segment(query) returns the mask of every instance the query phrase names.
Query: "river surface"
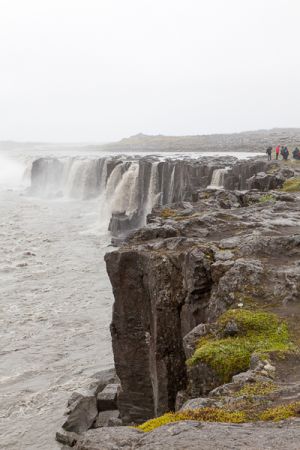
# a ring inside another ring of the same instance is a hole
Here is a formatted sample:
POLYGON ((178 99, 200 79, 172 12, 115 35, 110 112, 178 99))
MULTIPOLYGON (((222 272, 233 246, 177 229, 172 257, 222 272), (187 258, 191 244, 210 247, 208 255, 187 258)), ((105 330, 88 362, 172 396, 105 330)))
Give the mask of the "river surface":
MULTIPOLYGON (((40 156, 74 156, 74 150, 66 148, 31 149, 27 144, 26 148, 10 149, 9 159, 0 152, 0 355, 0 448, 18 450, 53 450, 61 448, 54 440, 55 433, 61 422, 67 399, 75 389, 86 385, 88 378, 98 371, 112 366, 113 362, 109 329, 113 298, 103 259, 105 253, 111 250, 107 223, 102 222, 106 212, 100 199, 87 200, 49 199, 30 196, 20 184, 26 165, 31 160, 40 156)), ((75 153, 87 157, 87 153, 78 148, 75 153)), ((198 157, 200 154, 189 154, 183 157, 198 157)), ((250 154, 233 154, 245 158, 250 154)))
POLYGON ((52 450, 60 447, 54 441, 55 432, 60 422, 67 398, 74 389, 81 386, 89 376, 101 369, 112 366, 112 355, 109 331, 112 302, 111 288, 104 267, 103 258, 110 242, 108 234, 101 232, 99 221, 101 208, 97 200, 89 201, 44 200, 26 196, 19 190, 7 190, 2 187, 0 191, 0 239, 1 245, 0 278, 0 448, 19 450, 27 449, 52 450))

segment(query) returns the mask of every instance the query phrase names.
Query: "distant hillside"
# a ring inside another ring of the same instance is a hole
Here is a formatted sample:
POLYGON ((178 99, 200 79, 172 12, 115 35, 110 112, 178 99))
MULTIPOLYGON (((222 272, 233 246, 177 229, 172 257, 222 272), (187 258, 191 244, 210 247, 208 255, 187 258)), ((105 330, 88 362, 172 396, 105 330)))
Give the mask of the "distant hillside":
POLYGON ((129 138, 125 138, 118 142, 105 145, 101 147, 106 150, 127 152, 125 151, 143 151, 147 152, 156 151, 179 151, 183 152, 198 151, 249 151, 247 152, 264 151, 268 145, 275 146, 279 144, 283 144, 291 147, 300 146, 300 128, 276 128, 278 129, 251 131, 232 134, 199 135, 193 136, 165 136, 161 135, 151 136, 142 134, 138 134, 129 138))

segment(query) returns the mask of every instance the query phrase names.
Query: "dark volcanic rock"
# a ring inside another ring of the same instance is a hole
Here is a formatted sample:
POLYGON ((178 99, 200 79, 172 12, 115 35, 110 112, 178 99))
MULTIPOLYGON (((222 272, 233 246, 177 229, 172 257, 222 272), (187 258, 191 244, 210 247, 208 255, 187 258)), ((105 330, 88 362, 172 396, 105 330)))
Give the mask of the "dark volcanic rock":
POLYGON ((96 398, 93 392, 85 391, 84 392, 80 392, 73 397, 74 401, 69 404, 69 408, 67 418, 62 427, 67 431, 81 433, 87 430, 91 427, 97 416, 98 412, 97 407, 96 398))
MULTIPOLYGON (((176 400, 180 403, 178 392, 193 397, 204 395, 221 384, 221 380, 209 366, 202 364, 187 368, 186 361, 191 355, 208 322, 212 322, 230 307, 244 307, 249 302, 260 304, 289 303, 295 302, 300 293, 300 266, 296 264, 300 249, 297 237, 300 231, 300 199, 295 195, 273 190, 267 197, 261 190, 241 191, 202 190, 198 192, 197 202, 187 205, 184 201, 174 204, 171 210, 155 209, 151 216, 151 225, 131 234, 119 250, 106 255, 107 270, 113 287, 115 299, 111 329, 116 370, 121 382, 121 389, 118 402, 123 423, 140 422, 174 409, 176 400), (286 256, 278 271, 277 260, 279 253, 286 256)), ((280 170, 280 165, 263 161, 238 162, 244 181, 260 171, 272 169, 271 177, 280 170)), ((243 187, 234 166, 228 175, 237 188, 243 187)), ((230 323, 224 333, 231 336, 237 332, 235 323, 230 323)))
POLYGON ((115 301, 111 328, 116 369, 121 381, 122 388, 118 400, 118 404, 123 421, 128 422, 134 421, 139 422, 174 408, 177 391, 185 387, 186 376, 185 359, 181 337, 200 322, 205 320, 204 314, 210 293, 211 283, 209 272, 211 261, 211 252, 200 246, 193 248, 190 241, 165 239, 165 245, 158 249, 136 249, 124 247, 121 251, 113 252, 106 255, 107 270, 113 286, 115 301))
POLYGON ((117 409, 117 397, 120 386, 119 384, 108 384, 97 396, 97 403, 98 411, 103 411, 117 409))
POLYGON ((119 383, 119 380, 116 374, 115 368, 113 368, 104 370, 98 372, 93 375, 93 380, 90 385, 88 389, 94 390, 96 395, 100 392, 109 384, 114 384, 119 383))
MULTIPOLYGON (((105 411, 101 411, 98 415, 94 424, 93 423, 93 428, 105 427, 110 426, 115 426, 115 419, 119 419, 119 415, 120 415, 118 410, 109 410, 105 411)), ((118 425, 122 425, 119 422, 118 425)))

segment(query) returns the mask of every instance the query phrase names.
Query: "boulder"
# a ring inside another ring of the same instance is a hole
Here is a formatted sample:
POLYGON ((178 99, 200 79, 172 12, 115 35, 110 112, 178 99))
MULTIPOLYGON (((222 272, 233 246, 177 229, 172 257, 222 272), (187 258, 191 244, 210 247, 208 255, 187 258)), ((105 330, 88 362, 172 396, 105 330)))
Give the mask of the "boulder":
POLYGON ((93 425, 93 428, 105 427, 110 426, 114 426, 113 424, 115 419, 119 419, 120 414, 118 410, 108 410, 106 411, 101 411, 98 415, 93 425))
POLYGON ((79 438, 73 450, 115 450, 119 449, 126 450, 132 450, 139 441, 144 434, 143 432, 133 428, 127 427, 105 427, 92 430, 90 430, 83 436, 79 438))
POLYGON ((98 411, 104 411, 117 409, 117 399, 118 393, 120 386, 119 384, 108 384, 102 391, 98 393, 97 398, 97 403, 98 411))
POLYGON ((116 374, 115 368, 110 368, 112 369, 108 369, 100 371, 94 374, 92 378, 92 382, 90 384, 89 389, 95 390, 94 391, 96 396, 99 392, 100 392, 109 384, 114 384, 119 382, 119 380, 116 374))
POLYGON ((201 397, 199 398, 194 398, 187 401, 184 404, 180 409, 180 411, 195 409, 198 409, 208 407, 212 407, 221 408, 224 404, 224 402, 213 398, 201 397))
POLYGON ((75 445, 79 437, 79 434, 73 432, 69 432, 63 429, 60 429, 60 430, 56 432, 56 440, 60 443, 67 446, 72 447, 75 445))
POLYGON ((92 391, 81 391, 74 394, 73 398, 73 402, 69 404, 69 407, 67 411, 67 417, 65 421, 62 426, 64 430, 73 432, 77 433, 81 433, 89 429, 92 425, 96 418, 98 413, 97 406, 96 397, 92 391))

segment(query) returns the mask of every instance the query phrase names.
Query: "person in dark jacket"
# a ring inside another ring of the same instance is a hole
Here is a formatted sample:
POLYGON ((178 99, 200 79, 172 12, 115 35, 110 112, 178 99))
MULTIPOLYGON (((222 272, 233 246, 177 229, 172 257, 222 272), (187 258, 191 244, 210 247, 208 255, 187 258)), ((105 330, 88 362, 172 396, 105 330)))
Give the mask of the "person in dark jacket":
POLYGON ((287 146, 283 147, 282 155, 284 160, 288 160, 289 155, 289 151, 287 147, 285 147, 287 146))
POLYGON ((293 151, 293 158, 297 160, 300 160, 300 151, 298 147, 296 147, 293 151))
POLYGON ((268 156, 268 160, 271 160, 272 158, 272 148, 273 147, 269 146, 266 151, 266 152, 268 156))

